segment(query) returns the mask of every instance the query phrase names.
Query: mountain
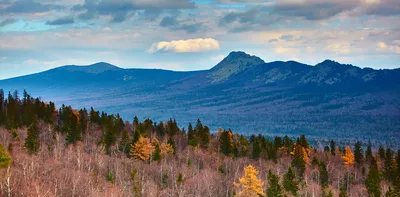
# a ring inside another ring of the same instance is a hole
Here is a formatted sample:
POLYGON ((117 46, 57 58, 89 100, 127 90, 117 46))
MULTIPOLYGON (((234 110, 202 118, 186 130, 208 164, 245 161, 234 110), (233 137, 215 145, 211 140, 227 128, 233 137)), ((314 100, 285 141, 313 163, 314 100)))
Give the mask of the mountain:
POLYGON ((292 61, 278 61, 266 63, 258 57, 238 51, 231 53, 219 63, 209 70, 182 72, 157 69, 124 69, 102 62, 87 66, 64 66, 39 73, 0 81, 0 87, 7 91, 16 89, 21 90, 25 89, 35 96, 40 96, 44 99, 56 101, 56 104, 68 104, 77 107, 93 107, 112 113, 118 113, 129 121, 136 115, 143 119, 148 117, 158 121, 164 121, 172 117, 183 123, 194 122, 199 118, 215 131, 219 127, 229 128, 242 133, 263 133, 271 136, 285 134, 295 136, 301 133, 316 139, 329 138, 336 138, 352 140, 378 140, 392 143, 400 140, 400 73, 400 69, 391 69, 377 70, 369 68, 362 68, 329 60, 324 61, 314 66, 292 61))

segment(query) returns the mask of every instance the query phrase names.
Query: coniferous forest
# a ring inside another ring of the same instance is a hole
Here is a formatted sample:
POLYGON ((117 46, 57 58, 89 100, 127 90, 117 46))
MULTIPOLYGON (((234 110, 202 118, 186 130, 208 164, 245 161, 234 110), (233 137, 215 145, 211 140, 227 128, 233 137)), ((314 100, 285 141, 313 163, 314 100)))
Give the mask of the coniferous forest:
POLYGON ((172 119, 154 123, 151 119, 139 120, 136 116, 129 120, 124 120, 118 115, 97 111, 93 108, 89 109, 74 109, 70 106, 57 106, 52 102, 43 101, 39 98, 33 98, 25 90, 21 95, 16 91, 7 95, 0 89, 0 196, 16 197, 29 196, 162 196, 223 196, 227 197, 234 196, 254 197, 263 196, 273 197, 288 196, 318 196, 323 197, 338 196, 343 197, 347 196, 396 197, 400 196, 400 150, 393 150, 387 147, 376 147, 358 142, 344 146, 339 146, 332 140, 322 147, 311 144, 303 134, 294 139, 287 136, 279 136, 268 138, 260 134, 248 136, 238 134, 227 128, 220 128, 217 132, 213 132, 199 120, 182 128, 178 127, 177 121, 172 119))

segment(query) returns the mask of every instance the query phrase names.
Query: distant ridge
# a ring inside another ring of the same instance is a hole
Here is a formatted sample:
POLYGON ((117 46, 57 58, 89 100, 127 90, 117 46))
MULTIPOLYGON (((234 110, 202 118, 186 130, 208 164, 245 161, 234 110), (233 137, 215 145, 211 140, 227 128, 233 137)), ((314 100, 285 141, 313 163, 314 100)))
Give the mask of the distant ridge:
POLYGON ((46 100, 52 100, 58 104, 69 104, 76 108, 83 107, 90 108, 91 106, 110 113, 119 113, 125 120, 131 120, 136 114, 140 118, 150 118, 156 121, 164 121, 172 117, 183 123, 195 122, 199 118, 214 131, 220 127, 234 129, 242 133, 262 133, 269 135, 286 134, 296 136, 300 133, 315 138, 319 136, 332 139, 339 136, 346 139, 362 139, 367 141, 374 136, 381 137, 373 140, 400 141, 400 69, 391 69, 377 70, 369 68, 361 68, 347 64, 341 64, 332 60, 326 60, 314 66, 294 61, 280 61, 268 62, 240 51, 230 53, 220 62, 209 70, 181 72, 156 69, 124 69, 105 62, 101 62, 87 66, 64 66, 39 73, 0 81, 0 88, 9 91, 25 89, 34 96, 39 96, 46 100))

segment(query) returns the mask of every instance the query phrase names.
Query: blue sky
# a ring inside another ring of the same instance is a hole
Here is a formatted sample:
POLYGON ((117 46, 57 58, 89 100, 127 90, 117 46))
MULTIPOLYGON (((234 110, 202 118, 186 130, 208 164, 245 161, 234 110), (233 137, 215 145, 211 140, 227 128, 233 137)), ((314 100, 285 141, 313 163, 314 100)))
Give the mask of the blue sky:
POLYGON ((313 65, 326 59, 330 59, 363 67, 370 67, 379 69, 400 67, 400 1, 396 0, 215 0, 29 0, 0 0, 0 79, 8 78, 42 71, 63 65, 86 65, 101 61, 108 62, 124 68, 159 68, 175 70, 192 70, 209 69, 230 52, 239 50, 256 55, 268 62, 278 60, 294 60, 313 65))

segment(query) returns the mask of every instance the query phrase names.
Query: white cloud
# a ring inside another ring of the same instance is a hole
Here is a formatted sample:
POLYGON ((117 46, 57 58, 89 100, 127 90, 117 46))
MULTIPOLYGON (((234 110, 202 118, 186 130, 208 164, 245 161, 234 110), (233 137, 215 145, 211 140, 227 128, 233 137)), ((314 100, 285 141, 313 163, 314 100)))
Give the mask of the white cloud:
MULTIPOLYGON (((400 46, 393 45, 387 44, 384 42, 379 42, 377 43, 378 51, 384 51, 393 52, 399 54, 400 54, 400 46)), ((398 44, 397 41, 399 40, 397 40, 392 43, 397 44, 398 44)))
POLYGON ((173 52, 180 53, 195 52, 199 52, 215 50, 219 49, 220 45, 218 41, 212 38, 196 38, 198 39, 179 40, 165 41, 154 43, 152 45, 148 51, 148 52, 153 53, 159 51, 173 52))

